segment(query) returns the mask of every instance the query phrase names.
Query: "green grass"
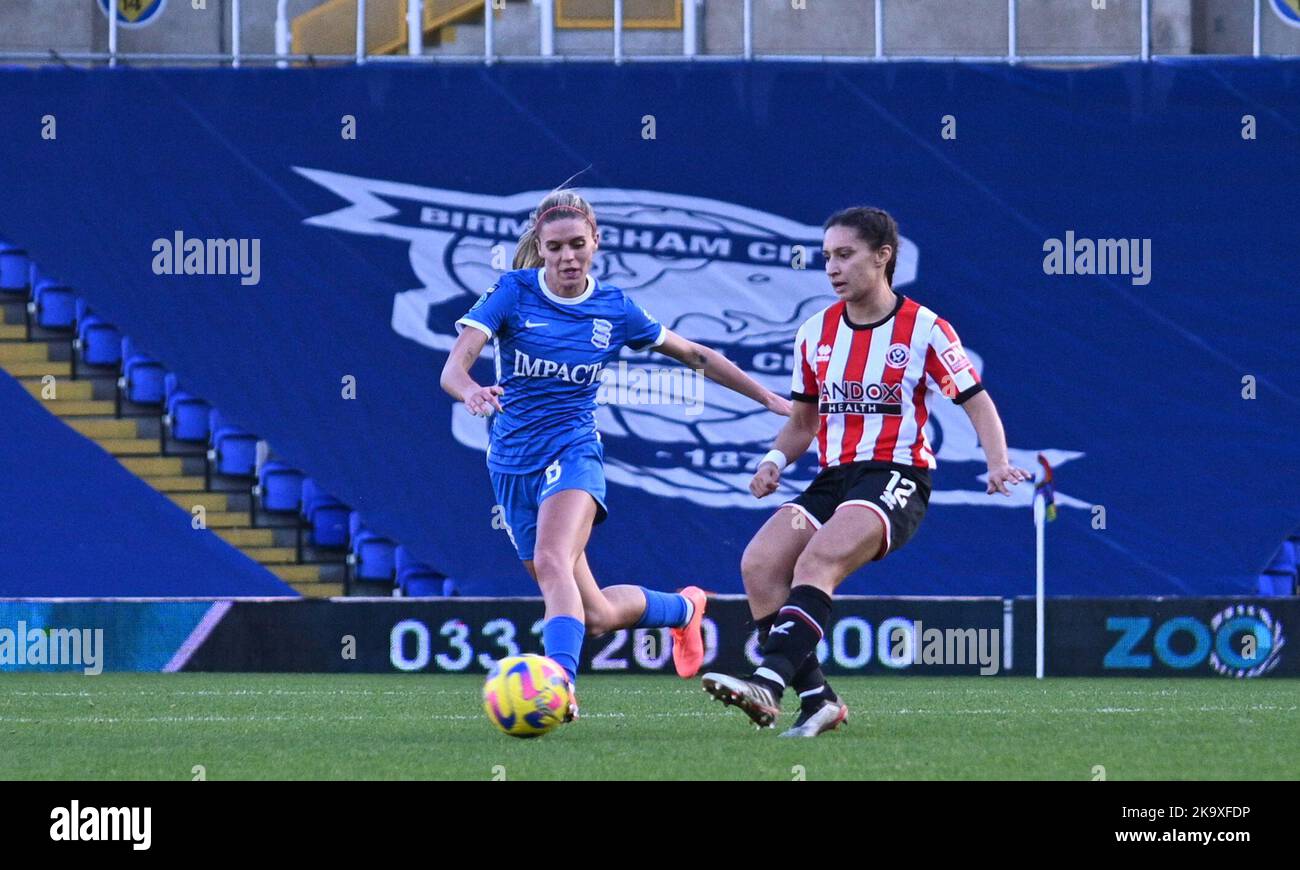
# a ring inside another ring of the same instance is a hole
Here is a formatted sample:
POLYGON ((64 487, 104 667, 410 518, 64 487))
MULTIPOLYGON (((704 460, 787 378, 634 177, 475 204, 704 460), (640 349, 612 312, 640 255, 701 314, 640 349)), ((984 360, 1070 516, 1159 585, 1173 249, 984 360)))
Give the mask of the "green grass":
POLYGON ((1107 779, 1300 778, 1300 685, 1291 680, 1145 679, 883 678, 841 678, 833 681, 852 709, 847 729, 812 740, 778 740, 778 729, 757 732, 739 712, 710 700, 693 681, 647 676, 584 676, 580 684, 583 719, 539 740, 513 740, 495 732, 481 713, 479 676, 181 675, 102 675, 7 674, 0 677, 0 778, 192 779, 194 765, 203 765, 209 780, 284 778, 494 778, 494 768, 508 779, 794 779, 800 766, 807 778, 1092 779, 1094 765, 1104 765, 1107 779))

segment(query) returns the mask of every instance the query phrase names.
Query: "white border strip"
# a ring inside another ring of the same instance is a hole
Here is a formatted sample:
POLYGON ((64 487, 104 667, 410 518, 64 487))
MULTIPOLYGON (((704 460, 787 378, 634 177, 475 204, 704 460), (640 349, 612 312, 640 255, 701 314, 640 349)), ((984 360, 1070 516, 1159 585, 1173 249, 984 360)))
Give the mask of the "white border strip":
POLYGON ((161 671, 167 673, 179 672, 192 656, 207 639, 233 605, 231 601, 226 600, 213 603, 179 649, 161 671))

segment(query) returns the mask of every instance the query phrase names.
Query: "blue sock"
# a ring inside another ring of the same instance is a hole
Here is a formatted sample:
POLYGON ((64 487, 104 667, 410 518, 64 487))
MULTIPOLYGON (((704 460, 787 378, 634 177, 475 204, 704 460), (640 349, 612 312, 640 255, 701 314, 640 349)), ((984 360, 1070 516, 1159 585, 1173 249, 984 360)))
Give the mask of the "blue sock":
POLYGON ((545 655, 562 667, 571 681, 576 682, 576 673, 585 635, 585 627, 583 622, 571 616, 564 615, 553 617, 546 621, 542 628, 543 644, 545 655))
POLYGON ((646 599, 646 608, 636 626, 641 627, 683 627, 689 618, 690 606, 685 597, 677 593, 664 593, 641 587, 646 599))

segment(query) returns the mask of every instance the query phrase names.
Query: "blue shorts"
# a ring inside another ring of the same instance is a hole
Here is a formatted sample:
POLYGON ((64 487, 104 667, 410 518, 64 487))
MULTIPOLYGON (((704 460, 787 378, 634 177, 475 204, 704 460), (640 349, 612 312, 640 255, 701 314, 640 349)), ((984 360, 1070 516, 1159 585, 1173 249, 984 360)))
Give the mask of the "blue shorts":
POLYGON ((542 500, 558 492, 577 489, 589 493, 597 503, 596 524, 603 522, 607 515, 605 500, 606 485, 603 470, 603 446, 598 442, 592 441, 575 445, 567 449, 546 468, 532 472, 517 474, 489 471, 497 503, 502 507, 507 531, 521 560, 532 560, 535 550, 539 512, 542 500))

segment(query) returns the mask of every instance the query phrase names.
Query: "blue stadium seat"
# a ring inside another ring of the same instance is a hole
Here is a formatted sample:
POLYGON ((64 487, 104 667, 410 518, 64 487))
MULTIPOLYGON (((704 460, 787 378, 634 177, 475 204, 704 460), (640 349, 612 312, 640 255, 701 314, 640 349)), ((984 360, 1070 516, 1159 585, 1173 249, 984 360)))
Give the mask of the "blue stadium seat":
POLYGON ((254 477, 256 464, 257 436, 232 424, 224 419, 216 408, 210 411, 209 424, 211 435, 209 455, 217 473, 229 476, 254 477))
POLYGON ((304 474, 285 463, 277 461, 267 461, 258 472, 258 487, 256 491, 262 510, 277 513, 297 513, 301 506, 304 474))
POLYGON ((395 557, 396 545, 392 540, 376 534, 365 528, 360 513, 353 510, 349 516, 350 550, 349 562, 354 566, 356 579, 371 582, 393 582, 396 570, 395 557))
POLYGON ((172 440, 190 443, 205 443, 209 441, 210 433, 209 422, 212 408, 210 404, 198 396, 181 389, 178 377, 169 371, 164 378, 164 398, 165 412, 164 423, 172 440))
POLYGON ((328 548, 337 548, 346 547, 348 543, 349 519, 350 509, 340 501, 324 492, 312 478, 304 478, 302 485, 302 497, 301 518, 310 527, 313 546, 328 548))
MULTIPOLYGON (((87 313, 77 319, 77 339, 76 346, 80 363, 91 366, 118 368, 121 362, 121 336, 116 327, 92 313, 87 313)), ((78 300, 79 308, 82 300, 78 300)))
POLYGON ((122 362, 122 375, 117 385, 125 398, 134 403, 148 405, 162 405, 164 397, 164 384, 166 369, 161 363, 146 354, 139 352, 129 337, 123 337, 121 350, 122 362))
POLYGON ((29 260, 26 251, 15 246, 0 242, 0 293, 29 295, 30 291, 29 276, 29 260))
POLYGON ((430 566, 415 559, 407 548, 399 545, 396 549, 395 560, 397 575, 397 583, 401 590, 403 597, 439 597, 454 593, 454 585, 451 580, 430 566))
POLYGON ((28 309, 35 323, 43 329, 54 331, 69 331, 75 328, 76 320, 76 294, 73 289, 47 279, 43 279, 33 287, 32 298, 28 305, 28 309))

